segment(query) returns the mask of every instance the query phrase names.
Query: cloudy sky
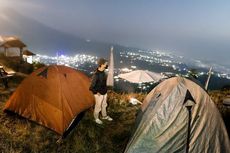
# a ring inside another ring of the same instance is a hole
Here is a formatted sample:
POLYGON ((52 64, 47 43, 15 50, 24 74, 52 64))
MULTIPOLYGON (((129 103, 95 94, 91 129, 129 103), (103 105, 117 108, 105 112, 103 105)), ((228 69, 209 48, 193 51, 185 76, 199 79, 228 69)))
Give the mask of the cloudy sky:
POLYGON ((39 21, 46 25, 61 31, 67 32, 86 39, 116 43, 127 46, 138 47, 149 49, 155 49, 168 50, 184 56, 210 61, 214 61, 230 67, 230 0, 195 0, 191 1, 181 0, 98 0, 70 0, 66 1, 62 0, 0 0, 0 9, 4 7, 14 9, 24 15, 39 21))

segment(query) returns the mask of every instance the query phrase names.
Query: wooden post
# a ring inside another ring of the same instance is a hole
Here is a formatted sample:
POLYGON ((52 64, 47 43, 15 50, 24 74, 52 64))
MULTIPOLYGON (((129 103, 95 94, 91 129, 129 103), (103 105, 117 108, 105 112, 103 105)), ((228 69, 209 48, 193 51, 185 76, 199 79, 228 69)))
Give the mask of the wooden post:
POLYGON ((23 47, 20 47, 20 63, 24 62, 23 61, 23 47))
POLYGON ((6 57, 7 55, 7 49, 8 48, 4 47, 4 53, 6 57))
POLYGON ((205 90, 209 90, 208 89, 209 82, 212 74, 212 68, 211 66, 208 73, 208 77, 205 84, 205 90))

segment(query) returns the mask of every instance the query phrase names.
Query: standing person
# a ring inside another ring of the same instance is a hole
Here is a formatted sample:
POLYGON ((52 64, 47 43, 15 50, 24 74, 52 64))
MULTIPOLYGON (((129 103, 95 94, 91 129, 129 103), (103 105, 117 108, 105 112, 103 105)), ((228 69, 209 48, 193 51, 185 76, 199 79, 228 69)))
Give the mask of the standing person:
POLYGON ((101 57, 98 61, 98 67, 95 72, 92 78, 92 80, 91 84, 90 89, 93 93, 95 98, 94 118, 96 123, 99 124, 103 124, 103 123, 99 118, 99 114, 101 111, 102 117, 102 119, 106 119, 106 120, 110 121, 114 120, 109 116, 108 116, 106 111, 107 103, 107 91, 106 80, 107 78, 105 72, 104 72, 105 70, 108 66, 108 64, 106 60, 102 58, 101 57))

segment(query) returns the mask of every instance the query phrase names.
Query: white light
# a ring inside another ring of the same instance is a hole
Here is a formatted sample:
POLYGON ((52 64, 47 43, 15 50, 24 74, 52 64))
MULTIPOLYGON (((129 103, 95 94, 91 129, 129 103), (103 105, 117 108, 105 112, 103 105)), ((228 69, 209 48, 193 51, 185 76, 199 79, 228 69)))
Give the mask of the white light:
POLYGON ((134 66, 131 66, 131 68, 136 69, 138 67, 134 66))
POLYGON ((138 103, 141 104, 143 103, 138 100, 134 98, 130 98, 129 102, 134 105, 137 105, 138 103))
POLYGON ((122 68, 121 70, 124 72, 131 72, 133 70, 126 68, 122 68))

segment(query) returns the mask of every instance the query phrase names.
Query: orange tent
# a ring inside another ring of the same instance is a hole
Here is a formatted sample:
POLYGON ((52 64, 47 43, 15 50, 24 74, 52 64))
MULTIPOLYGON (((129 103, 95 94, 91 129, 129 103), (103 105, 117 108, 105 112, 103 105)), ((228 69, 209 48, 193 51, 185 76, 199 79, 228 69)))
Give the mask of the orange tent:
POLYGON ((18 87, 14 93, 7 102, 5 106, 4 110, 8 110, 17 113, 22 116, 29 119, 34 121, 51 129, 62 135, 69 128, 72 123, 73 119, 82 112, 94 105, 94 98, 92 94, 89 90, 90 81, 88 77, 81 72, 65 66, 58 66, 54 65, 52 66, 44 67, 39 69, 34 72, 23 81, 18 87))

